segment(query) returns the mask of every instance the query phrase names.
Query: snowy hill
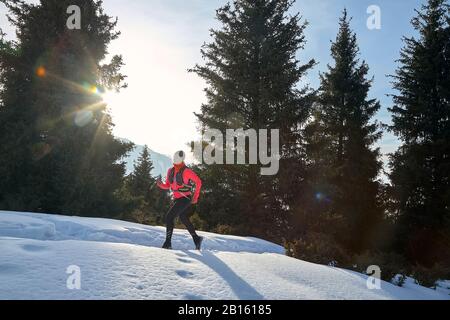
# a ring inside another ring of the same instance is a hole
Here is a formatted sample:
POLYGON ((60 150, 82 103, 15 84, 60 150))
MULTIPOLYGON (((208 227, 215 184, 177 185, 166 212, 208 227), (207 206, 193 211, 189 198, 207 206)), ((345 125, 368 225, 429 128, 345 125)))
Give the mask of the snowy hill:
POLYGON ((369 290, 366 285, 366 276, 351 271, 309 263, 284 256, 282 247, 259 239, 200 233, 205 237, 204 249, 201 253, 193 250, 190 236, 183 230, 176 230, 173 245, 176 250, 169 251, 158 248, 164 240, 165 228, 148 226, 106 219, 69 217, 28 213, 0 212, 0 299, 450 299, 448 293, 443 289, 433 290, 421 287, 408 280, 403 289, 382 281, 381 290, 369 290), (71 266, 79 267, 81 288, 73 290, 67 289, 67 268, 71 266))

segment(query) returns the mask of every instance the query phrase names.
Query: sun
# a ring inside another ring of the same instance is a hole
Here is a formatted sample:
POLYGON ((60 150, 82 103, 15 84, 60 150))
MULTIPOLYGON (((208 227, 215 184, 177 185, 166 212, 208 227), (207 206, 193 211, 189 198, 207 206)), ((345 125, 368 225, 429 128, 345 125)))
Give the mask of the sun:
POLYGON ((114 91, 106 91, 100 95, 103 101, 108 107, 109 108, 113 108, 115 104, 117 104, 119 97, 118 93, 114 91))

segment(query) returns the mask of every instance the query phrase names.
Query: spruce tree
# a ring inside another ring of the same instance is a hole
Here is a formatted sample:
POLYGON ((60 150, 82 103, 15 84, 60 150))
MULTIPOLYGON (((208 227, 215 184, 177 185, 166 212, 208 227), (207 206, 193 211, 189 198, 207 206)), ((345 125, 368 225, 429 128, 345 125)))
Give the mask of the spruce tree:
POLYGON ((399 67, 393 77, 393 85, 397 92, 393 97, 394 105, 390 110, 392 114, 392 131, 401 139, 402 145, 390 158, 392 190, 395 203, 398 229, 398 250, 405 252, 410 261, 430 266, 444 258, 449 251, 450 199, 450 31, 450 14, 448 0, 429 0, 421 9, 411 23, 418 33, 417 37, 404 38, 404 44, 399 61, 399 67))
POLYGON ((308 209, 302 211, 306 216, 301 222, 305 226, 321 225, 318 230, 308 230, 334 235, 337 241, 350 252, 359 252, 370 247, 375 226, 381 220, 382 214, 378 200, 379 185, 377 178, 380 169, 379 150, 373 145, 380 137, 379 124, 372 119, 381 106, 376 99, 369 99, 368 96, 373 80, 368 77, 369 67, 364 61, 360 62, 356 35, 351 29, 347 13, 345 9, 339 23, 339 29, 336 39, 331 46, 332 65, 328 65, 328 70, 320 75, 321 83, 313 113, 313 121, 307 126, 307 153, 309 158, 308 179, 309 191, 303 195, 303 206, 308 209), (317 223, 321 218, 323 223, 317 223))
POLYGON ((298 147, 301 137, 301 127, 307 118, 312 101, 313 92, 306 86, 300 88, 299 83, 314 64, 314 60, 301 65, 296 54, 305 45, 304 30, 307 24, 302 22, 299 14, 291 15, 287 13, 294 1, 288 0, 237 0, 217 10, 217 18, 222 27, 211 31, 213 41, 203 47, 202 54, 207 63, 203 66, 197 66, 192 70, 207 82, 207 103, 202 106, 201 113, 197 115, 202 129, 219 129, 225 137, 226 129, 280 129, 281 150, 280 173, 275 176, 260 176, 261 165, 238 166, 234 165, 218 165, 202 166, 201 176, 205 180, 204 201, 200 203, 203 217, 213 227, 220 223, 232 226, 234 231, 279 240, 289 212, 292 188, 298 188, 301 181, 301 171, 303 164, 303 154, 298 147))
POLYGON ((122 195, 128 202, 127 210, 125 217, 136 222, 150 224, 160 224, 165 222, 161 219, 168 209, 170 204, 170 200, 167 193, 161 191, 156 185, 156 178, 152 176, 153 164, 148 146, 145 145, 135 164, 133 172, 126 177, 125 187, 122 191, 122 195))
POLYGON ((1 76, 0 135, 1 170, 0 203, 3 209, 38 211, 68 214, 112 216, 122 209, 115 193, 123 183, 125 167, 120 160, 132 146, 120 141, 112 135, 112 122, 99 93, 103 90, 117 90, 124 86, 124 76, 119 72, 123 62, 120 56, 113 57, 110 63, 100 64, 106 57, 108 44, 120 34, 114 31, 117 21, 112 19, 103 12, 101 1, 89 0, 41 0, 37 5, 18 0, 2 0, 8 9, 10 22, 15 26, 18 40, 8 43, 2 41, 0 49, 1 76), (76 4, 81 10, 81 29, 68 29, 67 24, 68 17, 67 8, 76 4))
POLYGON ((128 184, 130 192, 133 196, 142 196, 147 203, 151 203, 153 199, 154 200, 149 191, 154 184, 156 180, 151 174, 151 172, 153 169, 153 164, 151 160, 149 151, 146 145, 143 150, 134 166, 133 172, 129 175, 128 180, 128 184))

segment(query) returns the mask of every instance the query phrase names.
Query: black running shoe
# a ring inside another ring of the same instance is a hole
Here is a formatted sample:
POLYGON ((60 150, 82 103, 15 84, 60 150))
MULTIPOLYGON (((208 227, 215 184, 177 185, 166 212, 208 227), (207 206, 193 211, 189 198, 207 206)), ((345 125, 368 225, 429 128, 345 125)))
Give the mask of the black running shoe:
POLYGON ((165 249, 171 250, 172 248, 171 243, 167 241, 163 244, 162 248, 165 249))
POLYGON ((198 236, 194 238, 194 242, 196 247, 197 248, 195 249, 200 251, 201 249, 202 242, 204 238, 202 237, 198 236))

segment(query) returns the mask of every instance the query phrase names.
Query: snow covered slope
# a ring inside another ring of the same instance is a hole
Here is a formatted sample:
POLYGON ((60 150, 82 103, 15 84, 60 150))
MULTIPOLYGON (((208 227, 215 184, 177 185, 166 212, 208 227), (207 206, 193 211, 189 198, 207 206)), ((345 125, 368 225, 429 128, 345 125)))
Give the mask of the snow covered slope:
POLYGON ((205 238, 203 252, 191 250, 193 245, 189 235, 183 229, 175 232, 173 245, 176 250, 168 251, 159 248, 164 238, 164 228, 146 226, 114 220, 57 216, 28 213, 0 212, 0 299, 450 299, 449 293, 442 290, 437 291, 417 286, 409 280, 403 289, 383 281, 381 290, 368 290, 366 284, 367 277, 361 274, 341 269, 313 264, 284 256, 282 247, 259 239, 228 236, 206 233, 201 233, 205 238), (69 266, 78 266, 81 273, 81 288, 73 290, 67 288, 67 279, 71 276, 65 272, 69 266))

